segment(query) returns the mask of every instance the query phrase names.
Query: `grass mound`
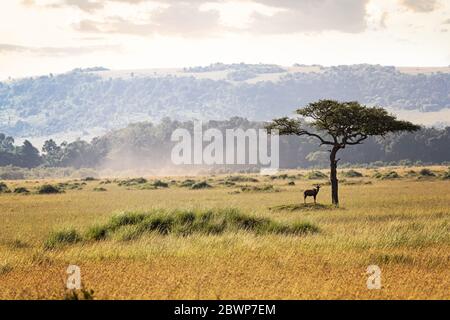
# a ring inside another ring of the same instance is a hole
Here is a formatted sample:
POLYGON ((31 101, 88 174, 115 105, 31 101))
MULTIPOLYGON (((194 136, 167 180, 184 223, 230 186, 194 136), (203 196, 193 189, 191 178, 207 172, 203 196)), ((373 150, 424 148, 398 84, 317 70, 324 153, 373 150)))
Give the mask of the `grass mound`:
POLYGON ((373 176, 373 178, 384 180, 390 180, 397 179, 401 178, 399 174, 395 171, 389 171, 391 172, 384 173, 384 174, 379 172, 375 172, 373 176))
POLYGON ((30 192, 27 188, 23 187, 19 187, 15 188, 13 192, 17 194, 29 194, 30 192))
POLYGON ((81 181, 89 182, 90 181, 96 181, 97 179, 95 177, 89 176, 88 177, 82 178, 81 181))
POLYGON ((139 178, 134 178, 122 180, 121 179, 118 183, 119 186, 124 186, 129 187, 138 185, 147 183, 149 181, 146 179, 141 177, 139 178))
POLYGON ((311 180, 320 179, 326 179, 327 177, 328 176, 320 171, 312 171, 307 174, 307 178, 311 180))
POLYGON ((449 170, 443 174, 441 178, 444 180, 450 180, 450 167, 449 170))
POLYGON ((205 181, 203 181, 201 182, 195 183, 191 185, 191 189, 195 190, 202 189, 208 189, 213 187, 205 181))
POLYGON ((169 184, 166 182, 159 180, 157 180, 152 183, 155 188, 169 188, 169 184))
POLYGON ((45 184, 45 185, 40 186, 37 191, 38 194, 56 194, 64 192, 62 191, 57 187, 49 184, 45 184))
POLYGON ((261 186, 245 186, 241 187, 241 191, 244 192, 280 192, 280 190, 276 188, 275 189, 273 185, 265 185, 261 186))
POLYGON ((95 187, 93 190, 93 191, 98 192, 106 192, 107 190, 106 188, 100 187, 95 187))
POLYGON ((10 190, 4 182, 0 182, 0 193, 8 193, 12 192, 10 190))
POLYGON ((246 176, 236 175, 237 176, 232 176, 226 177, 225 181, 234 182, 259 182, 259 180, 255 178, 246 176))
POLYGON ((196 181, 191 179, 187 179, 185 180, 180 183, 180 187, 187 187, 189 188, 196 183, 196 181))
POLYGON ((424 168, 419 171, 419 174, 424 177, 434 177, 436 176, 431 170, 427 168, 424 168))
POLYGON ((305 235, 319 232, 319 228, 308 222, 301 221, 290 224, 280 223, 271 219, 244 214, 236 209, 198 210, 176 210, 170 211, 159 209, 155 209, 149 212, 128 212, 113 216, 106 224, 93 226, 87 230, 82 238, 76 230, 68 230, 52 233, 45 243, 45 247, 49 249, 55 248, 60 245, 74 243, 84 240, 89 241, 98 241, 113 238, 121 240, 134 240, 146 234, 156 233, 162 235, 188 236, 193 234, 218 235, 227 232, 236 232, 240 231, 249 232, 258 235, 270 234, 291 235, 305 235))
POLYGON ((351 169, 351 170, 343 172, 342 174, 344 177, 351 178, 358 178, 363 177, 363 174, 355 170, 351 169))
POLYGON ((288 211, 292 212, 297 211, 306 211, 327 210, 331 210, 336 209, 335 207, 331 205, 327 205, 310 203, 305 204, 301 203, 303 204, 293 204, 281 205, 273 207, 270 207, 269 210, 274 211, 288 211))
POLYGON ((84 182, 81 183, 77 182, 72 183, 68 182, 62 182, 57 184, 57 188, 60 190, 82 190, 83 186, 84 186, 87 184, 84 182))
POLYGON ((281 174, 279 175, 274 175, 270 176, 271 181, 272 180, 276 180, 279 179, 284 180, 289 179, 294 180, 301 177, 301 175, 300 174, 296 175, 281 174))
POLYGON ((436 176, 436 174, 434 172, 427 168, 424 168, 419 171, 419 176, 417 178, 418 180, 427 179, 435 178, 436 176))

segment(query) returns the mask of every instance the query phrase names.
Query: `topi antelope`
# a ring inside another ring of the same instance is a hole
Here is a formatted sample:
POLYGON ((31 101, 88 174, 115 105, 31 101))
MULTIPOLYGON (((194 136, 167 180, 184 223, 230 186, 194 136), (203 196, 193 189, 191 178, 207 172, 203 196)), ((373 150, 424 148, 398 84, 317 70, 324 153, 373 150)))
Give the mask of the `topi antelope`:
POLYGON ((304 193, 304 202, 306 205, 306 199, 308 196, 312 196, 314 198, 314 202, 316 205, 316 199, 318 192, 319 194, 320 187, 318 184, 315 189, 305 190, 304 193))

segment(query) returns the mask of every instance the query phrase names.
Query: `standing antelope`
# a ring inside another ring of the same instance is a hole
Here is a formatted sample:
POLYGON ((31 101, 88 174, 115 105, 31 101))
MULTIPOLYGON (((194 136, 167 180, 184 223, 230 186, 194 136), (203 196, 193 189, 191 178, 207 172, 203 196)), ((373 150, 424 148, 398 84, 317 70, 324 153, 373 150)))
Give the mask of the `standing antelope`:
POLYGON ((316 204, 316 199, 318 192, 319 194, 320 187, 318 184, 315 189, 311 189, 307 190, 304 191, 304 202, 306 205, 306 199, 308 196, 312 196, 314 199, 314 204, 316 204))

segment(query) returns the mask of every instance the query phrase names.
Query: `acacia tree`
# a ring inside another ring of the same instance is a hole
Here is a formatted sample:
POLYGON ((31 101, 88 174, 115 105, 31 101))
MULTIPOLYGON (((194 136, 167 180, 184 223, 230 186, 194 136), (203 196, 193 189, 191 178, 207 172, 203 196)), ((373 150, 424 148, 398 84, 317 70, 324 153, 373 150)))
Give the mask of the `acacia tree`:
POLYGON ((347 147, 360 144, 370 136, 383 136, 389 133, 404 131, 416 131, 421 127, 406 121, 397 120, 395 116, 390 114, 384 109, 380 107, 366 107, 357 102, 340 102, 333 100, 321 100, 308 105, 295 111, 302 118, 291 118, 285 117, 274 120, 265 127, 270 130, 277 129, 280 135, 286 135, 309 136, 318 139, 321 145, 325 145, 330 147, 330 176, 332 203, 337 206, 339 205, 337 170, 337 166, 339 159, 336 158, 338 151, 347 147))

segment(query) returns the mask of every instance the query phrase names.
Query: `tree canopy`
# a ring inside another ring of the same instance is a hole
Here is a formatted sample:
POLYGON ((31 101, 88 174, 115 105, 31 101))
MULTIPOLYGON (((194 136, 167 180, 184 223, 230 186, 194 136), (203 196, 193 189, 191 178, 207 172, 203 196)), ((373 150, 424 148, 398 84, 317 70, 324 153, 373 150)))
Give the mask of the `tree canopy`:
POLYGON ((313 103, 309 103, 306 107, 297 109, 296 113, 309 123, 309 127, 316 129, 313 131, 305 126, 300 119, 296 118, 291 119, 286 117, 274 120, 266 127, 270 130, 278 130, 280 134, 285 135, 310 136, 319 140, 321 145, 330 146, 330 179, 332 192, 332 201, 334 205, 339 205, 338 191, 337 164, 340 159, 336 159, 337 152, 349 146, 360 144, 371 136, 384 136, 389 133, 418 131, 421 127, 407 121, 398 120, 395 116, 388 113, 385 109, 378 107, 367 107, 355 101, 345 102, 339 102, 335 100, 320 100, 313 103))

